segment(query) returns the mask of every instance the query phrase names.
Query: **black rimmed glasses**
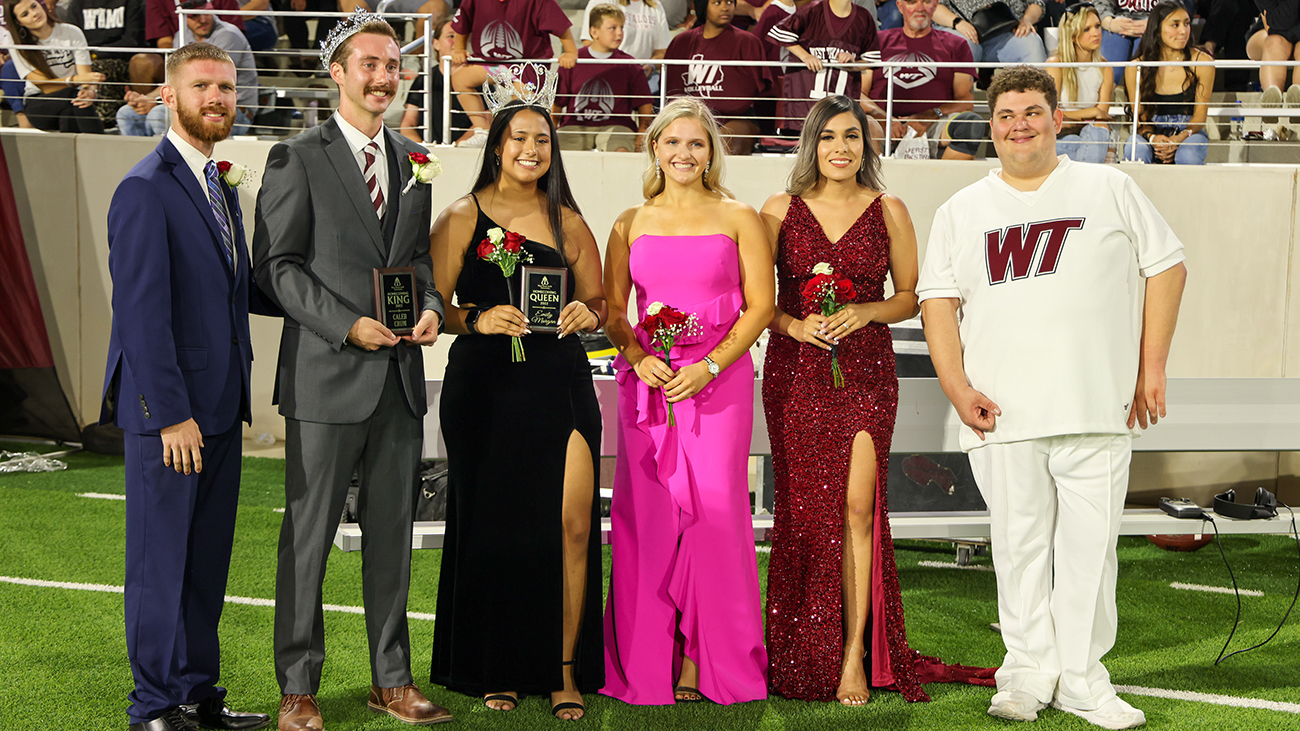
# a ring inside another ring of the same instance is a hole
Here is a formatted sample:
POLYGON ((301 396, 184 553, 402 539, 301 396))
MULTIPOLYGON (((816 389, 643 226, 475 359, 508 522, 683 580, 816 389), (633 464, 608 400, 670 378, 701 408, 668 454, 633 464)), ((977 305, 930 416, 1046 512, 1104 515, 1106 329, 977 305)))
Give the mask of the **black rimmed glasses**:
POLYGON ((1082 11, 1094 9, 1094 3, 1092 2, 1085 1, 1075 3, 1067 7, 1064 12, 1065 16, 1070 16, 1082 11))

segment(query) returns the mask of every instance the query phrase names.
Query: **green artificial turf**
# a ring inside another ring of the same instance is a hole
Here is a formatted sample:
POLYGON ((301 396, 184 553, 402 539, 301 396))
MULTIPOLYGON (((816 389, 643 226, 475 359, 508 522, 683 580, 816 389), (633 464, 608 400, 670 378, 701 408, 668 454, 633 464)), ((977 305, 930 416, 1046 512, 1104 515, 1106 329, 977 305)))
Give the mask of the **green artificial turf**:
MULTIPOLYGON (((1120 539, 1119 637, 1106 662, 1114 683, 1300 703, 1300 616, 1295 616, 1268 646, 1213 666, 1236 610, 1233 596, 1173 590, 1171 581, 1229 587, 1226 571, 1214 546, 1189 554, 1167 553, 1141 538, 1120 539)), ((0 729, 123 729, 131 677, 125 654, 121 595, 0 583, 0 729)), ((77 492, 122 493, 122 459, 78 452, 65 458, 70 469, 57 473, 0 475, 0 576, 113 585, 122 585, 124 502, 77 497, 77 492)), ((1017 727, 985 715, 990 689, 936 683, 927 687, 932 703, 908 705, 898 694, 878 690, 862 709, 778 699, 727 707, 705 704, 658 708, 634 707, 599 696, 588 696, 588 716, 574 728, 623 730, 700 729, 989 729, 1017 727)), ((953 562, 953 551, 941 543, 899 542, 895 549, 911 647, 965 665, 997 665, 1003 652, 999 636, 988 628, 996 620, 995 581, 992 572, 921 567, 919 561, 953 562)), ((274 596, 275 555, 283 501, 283 462, 246 457, 228 595, 269 599, 274 596)), ((1233 536, 1225 541, 1241 587, 1265 592, 1263 597, 1243 597, 1242 623, 1232 646, 1242 648, 1268 637, 1292 599, 1300 566, 1295 540, 1280 536, 1233 536)), ((405 725, 365 709, 370 676, 362 616, 326 612, 327 657, 320 698, 328 729, 401 729, 405 725)), ((278 699, 271 648, 273 609, 228 603, 222 618, 223 681, 236 708, 274 713, 278 699)), ((411 619, 412 665, 417 682, 433 700, 452 710, 458 727, 508 730, 558 727, 543 697, 527 697, 514 713, 493 712, 476 700, 432 686, 426 681, 433 622, 411 619)), ((1300 729, 1300 715, 1129 695, 1128 700, 1145 711, 1151 729, 1300 729)), ((361 605, 360 553, 333 552, 323 592, 326 604, 361 605)), ((409 610, 435 613, 440 550, 424 550, 414 554, 409 610)), ((1082 720, 1048 709, 1033 729, 1092 729, 1082 720)), ((0 450, 51 451, 55 447, 0 443, 0 450)), ((765 586, 767 554, 759 554, 759 572, 765 586)), ((974 565, 990 566, 988 557, 976 557, 974 565)))

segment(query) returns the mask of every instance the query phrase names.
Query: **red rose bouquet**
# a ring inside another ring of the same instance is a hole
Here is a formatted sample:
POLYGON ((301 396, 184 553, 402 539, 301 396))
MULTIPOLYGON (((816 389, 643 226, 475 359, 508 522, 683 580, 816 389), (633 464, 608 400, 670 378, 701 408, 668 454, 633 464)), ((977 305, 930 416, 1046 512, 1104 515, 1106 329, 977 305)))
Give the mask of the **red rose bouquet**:
MULTIPOLYGON (((649 334, 652 348, 661 354, 666 365, 672 368, 670 350, 683 336, 699 333, 699 323, 695 314, 686 314, 661 302, 654 302, 646 308, 646 315, 636 326, 649 334)), ((676 426, 672 402, 667 402, 669 427, 676 426)))
MULTIPOLYGON (((814 266, 813 271, 814 275, 804 287, 802 293, 805 303, 809 306, 817 309, 824 316, 829 316, 845 308, 857 296, 852 283, 849 279, 835 278, 833 268, 824 261, 814 266)), ((833 387, 840 388, 844 386, 844 378, 837 356, 837 345, 831 345, 833 387)))
MULTIPOLYGON (((487 231, 487 237, 478 244, 476 252, 481 260, 495 264, 500 268, 504 277, 509 278, 513 275, 517 266, 520 261, 531 262, 533 257, 521 248, 526 238, 520 234, 495 227, 487 231)), ((521 338, 517 336, 512 336, 512 362, 521 362, 526 360, 521 338)))

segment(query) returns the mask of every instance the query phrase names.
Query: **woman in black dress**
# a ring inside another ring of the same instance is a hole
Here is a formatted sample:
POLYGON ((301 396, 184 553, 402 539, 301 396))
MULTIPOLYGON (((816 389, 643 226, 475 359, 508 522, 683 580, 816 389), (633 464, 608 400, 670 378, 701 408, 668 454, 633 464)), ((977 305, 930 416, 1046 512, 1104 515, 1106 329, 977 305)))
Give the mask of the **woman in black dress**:
POLYGON ((601 422, 588 362, 575 332, 599 329, 606 316, 600 258, 596 244, 569 191, 549 110, 516 102, 497 111, 490 129, 482 166, 472 193, 449 206, 436 221, 430 238, 436 285, 448 304, 446 330, 458 336, 451 349, 442 392, 441 421, 448 457, 450 489, 432 658, 432 681, 460 692, 483 696, 488 707, 512 711, 520 694, 550 694, 553 714, 567 721, 582 717, 581 693, 596 692, 604 682, 601 616, 601 560, 596 481, 601 422), (536 266, 568 268, 568 303, 561 312, 559 333, 532 333, 519 307, 520 270, 506 278, 501 267, 480 257, 479 248, 494 227, 526 237, 522 248, 536 266), (512 357, 512 335, 521 338, 525 359, 517 363, 512 357))

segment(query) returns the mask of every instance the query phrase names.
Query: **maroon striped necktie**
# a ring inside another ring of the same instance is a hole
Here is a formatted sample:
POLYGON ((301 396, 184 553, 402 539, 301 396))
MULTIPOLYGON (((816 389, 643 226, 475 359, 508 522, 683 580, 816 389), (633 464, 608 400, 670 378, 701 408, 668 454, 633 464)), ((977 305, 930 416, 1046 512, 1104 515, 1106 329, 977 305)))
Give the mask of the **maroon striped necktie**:
POLYGON ((373 204, 376 215, 382 219, 384 212, 384 194, 377 175, 378 168, 375 163, 379 158, 380 150, 377 144, 371 140, 364 149, 365 159, 365 170, 364 174, 366 182, 373 204))

